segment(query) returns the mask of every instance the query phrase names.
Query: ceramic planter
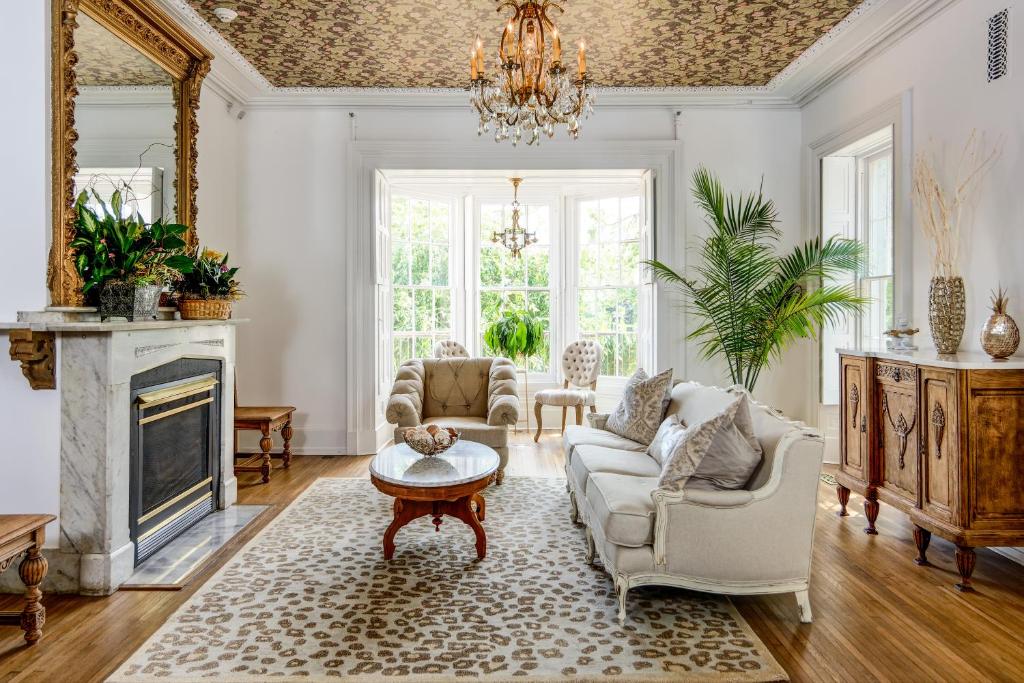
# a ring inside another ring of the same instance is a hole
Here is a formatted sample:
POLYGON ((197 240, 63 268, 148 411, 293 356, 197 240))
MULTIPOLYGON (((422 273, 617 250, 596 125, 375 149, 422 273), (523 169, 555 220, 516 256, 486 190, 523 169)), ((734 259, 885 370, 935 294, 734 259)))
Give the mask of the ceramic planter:
POLYGON ((956 354, 962 339, 966 321, 964 284, 961 277, 932 277, 929 290, 929 323, 931 335, 937 352, 941 354, 956 354))

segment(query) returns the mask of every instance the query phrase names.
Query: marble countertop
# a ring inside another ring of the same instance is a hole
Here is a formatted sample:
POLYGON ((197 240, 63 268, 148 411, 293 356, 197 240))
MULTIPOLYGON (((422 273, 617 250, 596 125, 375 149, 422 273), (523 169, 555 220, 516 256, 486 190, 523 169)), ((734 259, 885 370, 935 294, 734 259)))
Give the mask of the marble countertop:
POLYGON ((27 329, 38 332, 63 332, 72 333, 101 332, 101 333, 181 328, 203 326, 234 325, 246 323, 248 319, 236 318, 225 320, 182 320, 173 318, 174 309, 161 308, 161 313, 168 317, 163 319, 129 322, 123 319, 112 319, 102 323, 95 308, 49 308, 44 311, 26 311, 18 313, 18 320, 14 322, 0 322, 0 331, 27 329))
POLYGON ((450 486, 479 480, 495 472, 501 462, 494 449, 478 443, 460 440, 441 455, 426 457, 421 455, 404 443, 387 447, 374 457, 370 465, 371 474, 380 480, 401 486, 432 487, 450 486))
POLYGON ((1024 369, 1024 357, 1014 356, 1001 360, 996 360, 981 351, 961 351, 954 355, 937 354, 933 349, 923 349, 908 351, 899 351, 887 350, 883 347, 871 347, 862 349, 836 349, 837 354, 852 356, 877 358, 887 360, 917 363, 937 367, 967 370, 987 369, 1018 370, 1024 369))

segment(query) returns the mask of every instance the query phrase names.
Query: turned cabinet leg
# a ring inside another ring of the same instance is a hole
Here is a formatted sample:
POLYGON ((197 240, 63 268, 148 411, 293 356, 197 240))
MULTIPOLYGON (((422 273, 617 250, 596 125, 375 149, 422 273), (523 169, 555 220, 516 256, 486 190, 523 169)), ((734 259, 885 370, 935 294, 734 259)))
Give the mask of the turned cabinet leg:
POLYGON ((260 471, 263 483, 267 483, 270 481, 271 463, 271 451, 273 444, 270 434, 269 426, 265 426, 261 429, 262 435, 260 442, 260 446, 262 453, 262 461, 260 467, 260 471))
POLYGON ((42 556, 39 547, 33 547, 28 550, 25 557, 19 566, 19 575, 26 588, 26 605, 21 614, 20 625, 25 634, 25 641, 30 645, 34 644, 42 637, 42 630, 45 620, 45 609, 41 603, 42 592, 38 587, 47 574, 48 561, 42 556))
POLYGON ((914 541, 918 551, 918 557, 913 561, 920 566, 924 566, 929 565, 926 554, 932 535, 930 531, 919 526, 915 525, 913 532, 914 541))
POLYGON ((958 571, 961 577, 961 581, 954 585, 956 589, 962 592, 973 592, 974 590, 971 581, 971 576, 974 570, 976 563, 976 554, 973 548, 957 545, 955 551, 955 560, 958 571))
POLYGON ((290 420, 282 428, 281 433, 283 441, 282 464, 284 468, 288 468, 292 457, 291 450, 291 441, 293 434, 293 429, 290 420))
POLYGON ((838 514, 840 517, 848 516, 847 506, 851 491, 847 488, 841 485, 837 485, 836 489, 838 501, 839 501, 841 508, 838 514))
POLYGON ((864 502, 864 511, 869 525, 864 530, 865 533, 871 535, 877 535, 877 531, 875 523, 878 516, 880 507, 876 497, 877 493, 873 490, 867 492, 864 502))
POLYGON ((535 407, 534 411, 537 424, 537 428, 534 440, 538 442, 541 434, 542 426, 542 406, 539 402, 535 402, 535 407))

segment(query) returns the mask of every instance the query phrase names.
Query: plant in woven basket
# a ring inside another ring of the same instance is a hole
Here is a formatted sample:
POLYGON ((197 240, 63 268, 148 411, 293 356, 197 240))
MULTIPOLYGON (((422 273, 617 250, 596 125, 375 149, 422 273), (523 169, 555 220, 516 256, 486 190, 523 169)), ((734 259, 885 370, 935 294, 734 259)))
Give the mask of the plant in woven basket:
POLYGON ((984 351, 994 358, 998 359, 1005 358, 1013 354, 1019 346, 1020 340, 1019 328, 1013 318, 1007 314, 1008 298, 1005 291, 1000 286, 997 291, 992 292, 991 301, 992 314, 981 331, 981 345, 984 351))
POLYGON ((197 249, 191 256, 192 269, 181 279, 176 288, 180 294, 179 309, 183 318, 196 319, 225 319, 231 316, 231 302, 243 297, 244 293, 235 277, 239 267, 228 266, 229 256, 207 248, 197 249))

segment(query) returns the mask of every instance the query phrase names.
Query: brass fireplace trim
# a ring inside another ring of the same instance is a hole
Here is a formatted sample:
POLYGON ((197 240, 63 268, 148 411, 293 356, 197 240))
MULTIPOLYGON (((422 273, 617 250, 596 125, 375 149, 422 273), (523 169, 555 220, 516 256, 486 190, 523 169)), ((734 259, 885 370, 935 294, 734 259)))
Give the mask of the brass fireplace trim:
POLYGON ((143 418, 138 420, 138 425, 141 426, 167 418, 172 416, 213 402, 214 398, 210 397, 205 399, 186 404, 167 411, 143 418))
POLYGON ((211 476, 172 498, 146 514, 138 518, 137 523, 142 524, 196 491, 208 485, 214 480, 211 476))
POLYGON ((75 30, 80 10, 165 70, 172 77, 176 112, 175 135, 176 181, 176 222, 190 226, 185 239, 191 248, 198 243, 195 225, 197 213, 197 114, 202 83, 210 68, 212 55, 195 39, 147 0, 51 0, 51 70, 52 238, 48 263, 47 282, 52 306, 79 306, 83 304, 82 283, 75 267, 71 248, 74 232, 74 176, 78 169, 75 146, 78 136, 75 126, 76 73, 75 30))
POLYGON ((136 399, 143 409, 149 409, 163 404, 208 391, 218 384, 218 380, 211 377, 192 381, 167 388, 139 394, 136 399))
POLYGON ((212 491, 208 491, 207 493, 193 502, 145 532, 136 539, 136 543, 141 542, 161 529, 171 523, 197 506, 212 498, 212 491))

